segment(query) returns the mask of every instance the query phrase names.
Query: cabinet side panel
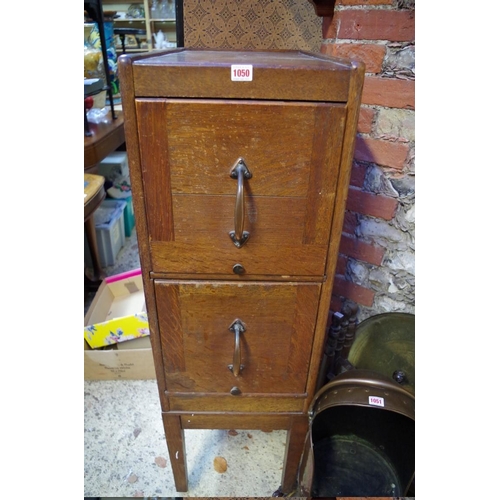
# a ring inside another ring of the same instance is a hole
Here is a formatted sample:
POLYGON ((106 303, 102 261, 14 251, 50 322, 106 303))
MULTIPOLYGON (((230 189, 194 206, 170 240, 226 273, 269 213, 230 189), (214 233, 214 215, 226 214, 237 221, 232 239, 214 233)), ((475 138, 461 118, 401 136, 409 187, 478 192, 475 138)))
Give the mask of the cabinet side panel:
POLYGON ((340 106, 322 106, 315 109, 314 133, 311 156, 311 165, 306 207, 307 209, 306 222, 303 239, 303 244, 328 244, 330 233, 330 228, 338 176, 340 160, 342 149, 342 143, 345 121, 345 108, 340 106))
POLYGON ((310 375, 308 381, 307 389, 308 397, 303 411, 307 411, 315 392, 319 367, 322 358, 329 311, 340 242, 351 173, 357 125, 359 114, 364 77, 364 63, 353 63, 349 89, 349 98, 347 106, 345 129, 343 139, 341 161, 337 185, 330 241, 326 267, 326 280, 324 284, 320 300, 314 345, 312 351, 310 375))
POLYGON ((296 298, 297 304, 292 321, 293 329, 293 334, 290 340, 290 351, 288 359, 288 373, 295 373, 302 378, 306 376, 309 368, 312 340, 312 336, 304 336, 304 332, 310 331, 310 324, 315 324, 320 293, 321 289, 321 285, 316 286, 298 286, 296 298))
POLYGON ((139 142, 135 101, 135 95, 133 59, 127 54, 119 57, 120 84, 124 117, 124 123, 127 153, 129 165, 133 196, 133 203, 140 260, 148 318, 150 329, 150 335, 161 404, 163 409, 168 409, 168 403, 164 393, 166 388, 159 335, 159 330, 157 322, 155 295, 153 283, 149 278, 151 267, 149 240, 144 198, 145 192, 142 176, 139 142))

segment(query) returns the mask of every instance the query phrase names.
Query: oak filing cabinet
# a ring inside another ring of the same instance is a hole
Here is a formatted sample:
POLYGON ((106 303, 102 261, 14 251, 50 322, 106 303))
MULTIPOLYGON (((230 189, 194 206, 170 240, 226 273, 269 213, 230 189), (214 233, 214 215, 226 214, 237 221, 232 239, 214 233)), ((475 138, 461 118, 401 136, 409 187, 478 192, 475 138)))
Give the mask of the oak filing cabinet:
POLYGON ((188 491, 183 430, 193 428, 288 430, 281 489, 285 494, 293 490, 308 425, 308 407, 313 398, 323 347, 349 181, 364 74, 364 64, 300 51, 233 51, 179 49, 139 55, 124 55, 118 59, 125 127, 141 266, 166 439, 177 491, 188 491))

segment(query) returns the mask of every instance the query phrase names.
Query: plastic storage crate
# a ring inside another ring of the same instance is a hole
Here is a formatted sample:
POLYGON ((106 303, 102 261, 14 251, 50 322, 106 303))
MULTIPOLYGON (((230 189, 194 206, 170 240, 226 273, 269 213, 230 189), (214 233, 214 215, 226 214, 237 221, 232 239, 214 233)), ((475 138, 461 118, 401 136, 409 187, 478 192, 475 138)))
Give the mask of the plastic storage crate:
MULTIPOLYGON (((105 199, 94 214, 94 219, 96 236, 99 255, 101 266, 105 267, 110 266, 115 264, 117 254, 123 247, 125 243, 125 233, 124 212, 127 204, 126 200, 105 199)), ((91 266, 91 259, 87 244, 85 248, 85 259, 86 265, 91 266)))
POLYGON ((130 238, 133 229, 135 225, 135 219, 133 207, 132 197, 122 200, 127 202, 124 212, 124 222, 125 236, 130 238))

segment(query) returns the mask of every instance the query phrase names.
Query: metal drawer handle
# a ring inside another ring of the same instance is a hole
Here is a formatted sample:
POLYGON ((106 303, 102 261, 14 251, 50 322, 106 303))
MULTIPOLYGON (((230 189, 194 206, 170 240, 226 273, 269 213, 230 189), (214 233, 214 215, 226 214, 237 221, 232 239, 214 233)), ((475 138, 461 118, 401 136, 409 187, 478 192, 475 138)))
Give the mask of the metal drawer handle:
POLYGON ((239 248, 246 242, 249 237, 249 232, 243 230, 244 224, 244 180, 252 178, 252 174, 248 169, 243 158, 239 158, 233 166, 230 173, 231 178, 237 179, 237 186, 236 201, 234 215, 234 225, 235 229, 228 234, 237 248, 239 248))
POLYGON ((240 335, 242 333, 246 331, 244 324, 238 318, 230 325, 229 330, 235 334, 235 345, 233 357, 233 364, 228 365, 228 367, 233 373, 236 378, 244 367, 241 363, 240 335))

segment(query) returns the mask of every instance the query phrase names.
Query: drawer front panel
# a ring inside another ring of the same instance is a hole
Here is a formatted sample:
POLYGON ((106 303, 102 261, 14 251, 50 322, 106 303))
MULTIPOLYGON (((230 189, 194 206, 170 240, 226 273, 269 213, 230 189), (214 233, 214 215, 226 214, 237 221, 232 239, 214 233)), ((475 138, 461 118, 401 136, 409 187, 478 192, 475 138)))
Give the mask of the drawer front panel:
POLYGON ((282 103, 276 102, 140 99, 136 101, 142 172, 145 186, 146 214, 151 243, 151 254, 154 271, 175 273, 198 272, 226 274, 228 267, 235 264, 246 246, 258 260, 266 261, 268 255, 274 255, 281 265, 273 269, 254 267, 250 273, 297 275, 305 273, 319 276, 323 274, 332 219, 345 115, 345 106, 321 103, 282 103), (249 233, 249 240, 240 248, 236 247, 228 234, 237 226, 236 217, 238 180, 229 175, 238 158, 242 158, 252 177, 242 182, 243 229, 249 233), (309 270, 297 270, 295 254, 311 259, 309 270), (189 267, 197 258, 197 248, 201 248, 207 269, 189 267))
POLYGON ((234 396, 235 400, 239 397, 254 394, 304 395, 321 285, 317 283, 251 283, 167 281, 157 280, 155 286, 158 318, 167 389, 168 393, 181 393, 183 397, 213 393, 230 396, 232 388, 237 387, 241 394, 234 396), (238 320, 245 330, 237 334, 229 328, 238 320), (239 373, 234 373, 237 360, 241 361, 239 373))

